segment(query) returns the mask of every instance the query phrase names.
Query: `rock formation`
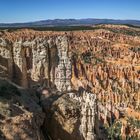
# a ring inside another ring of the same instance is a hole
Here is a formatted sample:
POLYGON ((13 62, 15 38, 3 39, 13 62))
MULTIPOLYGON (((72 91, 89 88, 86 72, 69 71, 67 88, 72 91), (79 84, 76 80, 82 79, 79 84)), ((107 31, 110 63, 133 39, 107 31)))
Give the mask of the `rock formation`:
POLYGON ((38 105, 38 101, 34 100, 33 96, 31 96, 30 92, 31 91, 20 88, 14 84, 5 80, 0 78, 0 139, 3 140, 45 140, 45 139, 40 129, 43 124, 44 119, 45 115, 42 110, 42 108, 38 105))
POLYGON ((96 121, 97 115, 97 105, 96 96, 94 94, 84 91, 83 92, 79 92, 79 94, 78 95, 73 93, 69 93, 70 98, 75 99, 73 100, 77 100, 81 106, 81 111, 80 116, 81 114, 80 127, 80 132, 84 139, 87 140, 95 140, 96 138, 95 130, 95 126, 97 119, 96 121))
POLYGON ((35 90, 41 93, 41 89, 44 88, 49 89, 50 94, 54 92, 58 94, 53 95, 54 98, 46 96, 45 101, 39 101, 43 104, 48 104, 45 102, 50 102, 51 106, 49 109, 42 105, 46 113, 46 125, 43 125, 52 137, 54 132, 54 140, 58 137, 63 140, 69 139, 72 140, 80 140, 109 139, 119 139, 121 136, 131 138, 139 138, 140 136, 138 132, 140 128, 139 124, 140 118, 140 44, 139 29, 134 27, 111 25, 97 25, 96 30, 84 31, 58 32, 44 31, 36 31, 27 29, 23 29, 15 31, 5 31, 0 34, 0 76, 9 80, 17 84, 18 85, 28 89, 35 90), (47 114, 51 112, 52 120, 49 126, 47 122, 48 119, 47 114), (81 86, 86 92, 80 92, 81 86), (52 128, 56 125, 59 130, 52 128))
POLYGON ((59 60, 59 63, 56 69, 55 74, 55 83, 59 91, 70 91, 71 89, 71 81, 72 73, 71 70, 72 72, 71 68, 72 70, 71 58, 70 54, 68 50, 69 48, 68 43, 68 39, 65 37, 61 38, 59 37, 57 41, 58 43, 57 47, 59 60))

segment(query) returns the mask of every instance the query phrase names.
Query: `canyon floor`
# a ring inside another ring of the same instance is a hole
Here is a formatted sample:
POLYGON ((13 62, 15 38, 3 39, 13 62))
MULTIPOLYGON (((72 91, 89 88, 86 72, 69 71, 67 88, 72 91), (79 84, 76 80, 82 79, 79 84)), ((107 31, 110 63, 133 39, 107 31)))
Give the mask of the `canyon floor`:
POLYGON ((115 25, 103 24, 91 27, 86 30, 70 31, 41 31, 30 29, 0 30, 0 140, 140 140, 140 28, 124 25, 115 25))

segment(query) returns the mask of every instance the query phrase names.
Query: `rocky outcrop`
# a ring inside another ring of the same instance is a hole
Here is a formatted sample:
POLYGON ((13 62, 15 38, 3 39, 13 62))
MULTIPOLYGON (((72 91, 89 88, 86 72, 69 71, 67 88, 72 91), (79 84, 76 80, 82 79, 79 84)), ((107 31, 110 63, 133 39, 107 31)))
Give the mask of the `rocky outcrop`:
POLYGON ((3 140, 45 140, 42 132, 41 127, 43 125, 44 117, 45 117, 40 106, 33 100, 33 96, 30 95, 30 91, 23 89, 22 89, 18 87, 12 83, 2 79, 0 79, 0 139, 3 140))
POLYGON ((46 117, 45 122, 43 127, 45 132, 47 132, 50 137, 55 140, 57 139, 66 140, 93 140, 97 139, 98 134, 97 119, 97 102, 96 97, 95 95, 84 90, 80 91, 79 91, 71 93, 71 92, 66 94, 58 93, 51 93, 49 97, 47 96, 42 99, 42 105, 46 113, 46 117))
POLYGON ((67 94, 58 93, 54 92, 48 97, 44 97, 42 101, 41 100, 43 108, 46 115, 45 121, 43 127, 44 132, 48 134, 50 138, 56 140, 58 139, 63 140, 67 139, 68 140, 72 140, 72 139, 76 140, 80 140, 81 137, 79 129, 80 123, 80 107, 79 103, 75 100, 71 99, 67 94))

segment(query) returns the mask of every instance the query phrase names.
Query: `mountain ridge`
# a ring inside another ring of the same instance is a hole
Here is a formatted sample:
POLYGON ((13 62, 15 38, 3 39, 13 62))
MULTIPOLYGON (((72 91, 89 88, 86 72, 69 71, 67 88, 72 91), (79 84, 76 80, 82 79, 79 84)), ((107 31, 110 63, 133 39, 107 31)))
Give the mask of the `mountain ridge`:
POLYGON ((127 19, 129 20, 112 19, 105 19, 91 18, 88 18, 84 19, 54 19, 42 20, 30 22, 18 23, 0 23, 0 27, 45 27, 62 26, 82 26, 89 25, 106 24, 127 24, 136 26, 140 26, 140 20, 131 20, 127 19))

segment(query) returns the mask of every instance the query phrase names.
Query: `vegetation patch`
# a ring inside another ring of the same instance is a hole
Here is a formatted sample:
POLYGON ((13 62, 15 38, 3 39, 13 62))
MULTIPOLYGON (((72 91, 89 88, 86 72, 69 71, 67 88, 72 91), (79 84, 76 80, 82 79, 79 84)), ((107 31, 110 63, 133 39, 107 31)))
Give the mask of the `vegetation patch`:
POLYGON ((121 140, 121 129, 122 125, 121 122, 115 122, 115 123, 108 127, 109 126, 105 126, 105 128, 107 132, 108 136, 108 140, 121 140))
POLYGON ((87 63, 91 63, 91 59, 92 55, 91 52, 84 52, 86 53, 82 53, 81 57, 84 62, 87 63))

